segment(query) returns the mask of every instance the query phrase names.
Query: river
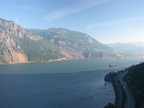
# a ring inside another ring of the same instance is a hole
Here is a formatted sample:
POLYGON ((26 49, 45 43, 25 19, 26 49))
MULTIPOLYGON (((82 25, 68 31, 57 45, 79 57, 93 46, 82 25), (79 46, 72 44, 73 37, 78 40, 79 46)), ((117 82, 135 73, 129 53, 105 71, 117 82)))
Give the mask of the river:
POLYGON ((113 89, 111 83, 106 83, 106 87, 103 79, 106 73, 115 70, 119 70, 140 62, 144 60, 140 59, 126 59, 124 60, 120 59, 118 60, 70 60, 54 62, 46 63, 36 63, 22 64, 0 65, 0 108, 102 108, 110 102, 113 103, 115 98, 113 89), (109 64, 118 65, 115 67, 109 67, 109 64))

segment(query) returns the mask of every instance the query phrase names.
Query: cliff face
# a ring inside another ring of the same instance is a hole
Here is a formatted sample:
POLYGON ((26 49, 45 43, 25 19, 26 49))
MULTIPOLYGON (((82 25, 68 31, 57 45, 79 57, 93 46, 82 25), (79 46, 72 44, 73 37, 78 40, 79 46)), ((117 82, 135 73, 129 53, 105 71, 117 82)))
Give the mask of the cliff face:
POLYGON ((62 55, 58 49, 56 48, 50 52, 49 53, 50 49, 49 47, 53 48, 54 46, 45 41, 41 36, 33 36, 32 33, 31 33, 15 23, 16 22, 11 21, 7 21, 2 19, 0 19, 0 63, 19 63, 31 61, 46 61, 52 58, 55 59, 59 58, 57 57, 62 57, 62 55), (59 55, 57 55, 55 50, 59 53, 59 55), (44 54, 39 54, 42 52, 44 54), (47 56, 46 58, 41 58, 44 57, 47 56), (53 51, 53 56, 52 54, 53 51), (46 56, 43 56, 44 55, 46 56), (49 57, 50 56, 52 57, 49 57))
POLYGON ((22 35, 24 32, 24 30, 23 29, 19 29, 19 30, 18 32, 18 28, 21 28, 18 25, 13 22, 8 22, 4 20, 0 19, 0 50, 1 54, 0 56, 1 62, 10 63, 25 62, 29 61, 28 60, 27 56, 23 53, 20 51, 16 51, 15 52, 14 47, 16 47, 21 50, 21 47, 15 43, 13 39, 10 36, 10 34, 18 34, 16 35, 20 37, 24 36, 22 35))
POLYGON ((0 20, 0 63, 13 63, 34 62, 45 62, 53 60, 68 59, 75 59, 96 58, 102 59, 117 58, 122 58, 123 54, 120 53, 107 46, 102 44, 86 34, 78 32, 60 28, 56 29, 40 30, 29 29, 29 30, 24 29, 13 21, 8 21, 1 19, 0 20))

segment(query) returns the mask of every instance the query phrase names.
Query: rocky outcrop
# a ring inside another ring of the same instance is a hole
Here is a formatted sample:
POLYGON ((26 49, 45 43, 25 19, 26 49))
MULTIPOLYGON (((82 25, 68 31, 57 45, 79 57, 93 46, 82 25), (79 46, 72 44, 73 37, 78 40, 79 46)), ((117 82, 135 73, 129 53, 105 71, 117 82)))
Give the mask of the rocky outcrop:
POLYGON ((16 23, 12 21, 8 21, 1 19, 0 20, 0 63, 16 63, 31 62, 35 61, 35 62, 39 61, 39 62, 43 61, 47 61, 52 58, 53 59, 61 58, 63 56, 60 54, 56 54, 57 52, 60 53, 60 51, 52 45, 44 40, 42 36, 34 35, 30 32, 24 29, 20 26, 16 24, 16 23), (49 46, 50 47, 56 49, 54 50, 50 50, 49 46), (48 57, 45 57, 46 56, 48 57))
POLYGON ((10 34, 14 34, 20 38, 23 38, 25 36, 30 36, 28 37, 32 40, 39 40, 44 39, 40 36, 33 36, 32 33, 31 33, 28 31, 24 29, 13 21, 8 21, 1 19, 0 20, 0 27, 2 27, 5 31, 6 29, 6 32, 10 34))
POLYGON ((22 35, 19 35, 21 32, 21 34, 25 32, 24 31, 22 28, 19 32, 17 31, 18 27, 21 28, 18 25, 13 22, 10 22, 0 19, 0 46, 1 44, 0 48, 1 58, 1 62, 10 63, 18 63, 27 62, 28 60, 27 55, 21 52, 21 47, 15 43, 15 42, 10 35, 11 34, 17 34, 17 36, 19 36, 21 38, 22 35), (20 49, 18 50, 20 51, 15 51, 14 48, 20 49))

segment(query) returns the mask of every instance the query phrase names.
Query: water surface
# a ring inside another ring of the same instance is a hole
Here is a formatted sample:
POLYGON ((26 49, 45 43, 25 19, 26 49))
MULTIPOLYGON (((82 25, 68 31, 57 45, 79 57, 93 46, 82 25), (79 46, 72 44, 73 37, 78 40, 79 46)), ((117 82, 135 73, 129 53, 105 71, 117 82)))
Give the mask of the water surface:
POLYGON ((110 83, 105 84, 103 79, 106 73, 112 70, 118 70, 139 62, 143 60, 140 59, 134 60, 128 60, 74 60, 54 62, 48 63, 26 64, 1 65, 0 68, 0 108, 103 108, 109 102, 113 103, 115 98, 113 89, 110 83), (112 68, 108 67, 109 64, 115 64, 118 66, 112 68))

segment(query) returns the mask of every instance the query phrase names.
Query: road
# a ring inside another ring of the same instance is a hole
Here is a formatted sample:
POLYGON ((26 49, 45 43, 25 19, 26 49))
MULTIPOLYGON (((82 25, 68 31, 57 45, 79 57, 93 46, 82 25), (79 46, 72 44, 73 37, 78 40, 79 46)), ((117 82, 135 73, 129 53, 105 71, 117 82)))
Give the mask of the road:
POLYGON ((126 97, 125 106, 124 104, 125 108, 135 108, 135 103, 134 98, 129 88, 126 83, 125 84, 124 78, 127 73, 127 71, 125 71, 118 76, 118 77, 120 81, 120 82, 122 85, 125 91, 126 97))
POLYGON ((114 82, 117 88, 115 89, 116 91, 116 95, 117 99, 116 102, 117 100, 116 104, 116 108, 122 108, 123 104, 123 97, 122 93, 123 95, 122 90, 117 78, 115 78, 114 82))

